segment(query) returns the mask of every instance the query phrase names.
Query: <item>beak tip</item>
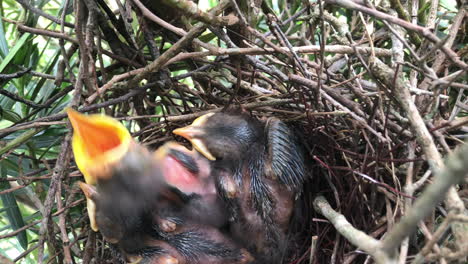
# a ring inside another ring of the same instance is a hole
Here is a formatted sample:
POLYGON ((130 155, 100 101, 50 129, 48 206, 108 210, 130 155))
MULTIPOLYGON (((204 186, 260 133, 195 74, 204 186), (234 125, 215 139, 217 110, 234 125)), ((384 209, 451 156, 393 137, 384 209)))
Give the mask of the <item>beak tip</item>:
POLYGON ((176 128, 178 129, 174 129, 172 132, 173 134, 181 136, 180 133, 180 129, 182 128, 176 128))
POLYGON ((184 127, 182 128, 178 128, 174 130, 173 129, 173 134, 186 138, 187 140, 191 140, 192 137, 193 139, 193 134, 190 128, 188 127, 184 127))
POLYGON ((70 107, 67 107, 65 110, 72 126, 74 130, 78 130, 78 129, 80 122, 82 122, 84 115, 70 107))
POLYGON ((206 145, 202 142, 204 141, 199 138, 206 134, 205 133, 202 128, 200 128, 196 126, 191 125, 184 127, 175 129, 173 132, 175 134, 183 137, 189 141, 191 142, 192 146, 209 160, 213 161, 217 159, 209 152, 209 151, 206 147, 206 145))
POLYGON ((72 118, 78 115, 79 113, 79 112, 70 107, 66 107, 65 109, 65 113, 66 112, 68 117, 71 118, 72 118))

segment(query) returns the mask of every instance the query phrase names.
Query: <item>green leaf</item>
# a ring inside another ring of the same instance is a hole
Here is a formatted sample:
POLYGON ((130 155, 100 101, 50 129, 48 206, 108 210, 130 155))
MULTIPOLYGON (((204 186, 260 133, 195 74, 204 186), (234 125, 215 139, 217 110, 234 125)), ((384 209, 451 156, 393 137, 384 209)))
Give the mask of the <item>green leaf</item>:
MULTIPOLYGON (((31 100, 33 100, 37 102, 39 102, 47 100, 49 96, 53 91, 55 89, 55 85, 49 80, 45 78, 41 78, 35 85, 34 83, 35 86, 31 88, 30 96, 31 100), (49 82, 49 88, 46 89, 46 91, 41 90, 46 82, 49 82), (40 95, 40 98, 37 98, 38 95, 40 95), (50 92, 49 89, 53 89, 50 92)), ((51 57, 50 61, 49 62, 45 68, 44 73, 48 74, 52 73, 52 72, 56 65, 60 57, 60 50, 57 50, 51 57)), ((45 50, 41 51, 41 58, 43 55, 44 51, 45 50)))
MULTIPOLYGON (((17 230, 25 226, 24 220, 22 215, 17 204, 15 196, 11 193, 1 194, 1 199, 5 209, 7 217, 13 230, 17 230)), ((24 250, 27 250, 28 245, 28 241, 25 229, 17 234, 17 238, 20 244, 24 250)), ((1 163, 0 166, 1 177, 6 177, 6 169, 1 163)), ((2 189, 8 188, 9 186, 8 182, 2 182, 1 185, 2 189)))
POLYGON ((0 119, 2 119, 7 120, 14 123, 19 121, 20 119, 21 121, 21 116, 15 112, 11 110, 0 108, 0 119))
POLYGON ((12 149, 13 149, 21 145, 38 133, 45 129, 46 128, 35 128, 25 132, 18 137, 8 142, 7 145, 1 148, 0 149, 0 156, 12 149))
POLYGON ((0 56, 1 58, 5 57, 6 54, 8 54, 8 45, 7 41, 5 37, 6 36, 4 30, 2 19, 3 18, 0 13, 0 56))
MULTIPOLYGON (((14 104, 15 106, 16 101, 15 101, 10 98, 6 96, 0 96, 0 106, 4 109, 13 109, 14 104)), ((8 87, 7 87, 2 88, 12 93, 16 92, 16 89, 14 85, 13 84, 9 84, 8 87)))
POLYGON ((5 58, 0 65, 0 71, 1 73, 12 60, 13 60, 17 53, 20 49, 28 40, 30 36, 30 33, 25 33, 18 41, 11 51, 8 54, 5 58))
POLYGON ((216 35, 210 32, 210 33, 205 34, 200 37, 199 39, 203 42, 207 43, 214 39, 216 36, 216 35))
POLYGON ((453 12, 457 12, 456 1, 450 0, 441 0, 439 3, 439 5, 449 11, 453 12))

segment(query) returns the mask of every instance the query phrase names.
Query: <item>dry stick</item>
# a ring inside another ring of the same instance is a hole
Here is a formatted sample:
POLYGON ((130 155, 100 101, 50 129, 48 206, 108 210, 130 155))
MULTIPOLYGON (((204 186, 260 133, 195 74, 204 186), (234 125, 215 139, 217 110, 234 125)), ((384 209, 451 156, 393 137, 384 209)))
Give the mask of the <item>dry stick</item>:
POLYGON ((333 225, 339 233, 343 236, 351 243, 368 254, 374 257, 377 263, 389 263, 390 259, 381 249, 381 243, 377 240, 352 226, 346 219, 343 215, 339 213, 332 209, 330 205, 323 196, 319 196, 314 199, 313 204, 315 211, 325 216, 333 225))
MULTIPOLYGON (((132 0, 135 4, 140 10, 145 17, 159 25, 164 28, 175 33, 176 34, 183 37, 187 35, 187 32, 181 28, 176 27, 158 17, 149 10, 138 0, 132 0)), ((193 39, 194 43, 200 46, 209 50, 216 50, 219 48, 208 43, 205 43, 197 39, 193 39)))
MULTIPOLYGON (((467 13, 467 9, 465 8, 460 8, 458 12, 455 17, 451 20, 452 24, 449 31, 447 38, 444 44, 444 47, 449 48, 452 46, 458 34, 457 33, 460 29, 465 18, 467 13)), ((437 73, 441 70, 445 63, 446 59, 446 54, 442 53, 436 56, 435 60, 432 64, 432 69, 433 69, 435 73, 437 73)))
POLYGON ((316 249, 318 238, 318 236, 312 236, 311 243, 310 251, 309 264, 313 264, 314 262, 314 260, 316 249))
MULTIPOLYGON (((245 56, 245 57, 250 64, 254 65, 254 67, 259 69, 272 76, 276 79, 277 78, 282 81, 287 81, 288 77, 282 72, 275 67, 270 67, 268 66, 263 62, 257 59, 253 56, 247 56, 249 55, 245 56)), ((226 43, 229 47, 234 48, 238 48, 224 31, 212 29, 213 33, 217 35, 219 39, 220 39, 226 43)), ((259 34, 258 32, 252 29, 252 32, 254 32, 254 34, 259 34)), ((279 49, 279 53, 284 54, 283 50, 279 49)), ((287 52, 285 55, 288 56, 287 52)), ((247 27, 248 29, 251 27, 247 27)))
POLYGON ((83 258, 83 263, 91 263, 92 257, 93 259, 95 245, 96 241, 96 232, 90 229, 88 232, 88 235, 84 249, 83 258))
POLYGON ((0 262, 6 264, 13 264, 15 263, 6 257, 0 254, 0 262))
POLYGON ((8 91, 9 90, 4 89, 0 89, 0 94, 4 95, 4 96, 8 97, 14 101, 16 101, 32 107, 35 108, 40 108, 44 106, 42 104, 38 104, 33 101, 23 98, 16 94, 8 91))
MULTIPOLYGON (((414 170, 414 162, 409 162, 406 173, 406 179, 404 189, 405 194, 409 196, 413 196, 415 190, 413 182, 414 170)), ((400 247, 399 264, 405 264, 408 252, 409 246, 409 236, 402 241, 402 243, 400 247)), ((416 145, 414 141, 410 141, 408 144, 408 159, 415 159, 415 153, 416 145)), ((409 211, 412 203, 412 199, 405 198, 403 206, 403 214, 409 211)))
POLYGON ((21 232, 28 229, 29 228, 39 223, 40 221, 41 220, 37 220, 21 227, 22 228, 17 229, 14 231, 0 236, 0 240, 11 237, 15 236, 21 232))
POLYGON ((320 93, 326 100, 330 102, 337 107, 341 109, 349 114, 357 121, 362 125, 368 129, 371 133, 378 137, 381 141, 382 142, 388 142, 388 139, 384 138, 381 134, 382 133, 378 132, 368 125, 366 121, 361 117, 335 100, 322 89, 320 89, 320 93))
MULTIPOLYGON (((55 102, 60 98, 67 95, 68 93, 74 89, 73 85, 69 85, 49 98, 42 104, 44 108, 48 108, 55 102)), ((42 108, 38 109, 35 109, 18 121, 13 125, 16 126, 24 122, 38 113, 42 108)), ((6 136, 4 132, 0 134, 0 138, 4 136, 6 136)))
MULTIPOLYGON (((339 93, 330 87, 326 85, 322 85, 321 89, 323 89, 326 93, 330 95, 336 100, 346 107, 350 109, 356 113, 361 117, 367 116, 362 110, 359 104, 349 99, 344 97, 339 93)), ((316 88, 317 84, 316 82, 294 74, 290 74, 289 77, 290 81, 293 81, 312 88, 316 88)), ((392 130, 402 134, 407 137, 412 137, 412 134, 407 130, 403 128, 394 122, 389 120, 388 119, 386 125, 392 129, 392 130)), ((377 125, 384 131, 383 124, 378 120, 376 120, 377 125)))
POLYGON ((39 229, 38 256, 39 264, 42 264, 43 260, 43 255, 45 238, 47 230, 48 221, 52 220, 50 216, 54 203, 54 199, 57 188, 60 183, 61 179, 64 174, 69 163, 70 155, 69 156, 70 148, 70 144, 71 134, 67 133, 61 146, 61 150, 56 164, 47 195, 46 199, 44 203, 44 208, 46 215, 44 215, 41 224, 40 231, 39 229))
MULTIPOLYGON (((341 109, 349 114, 357 121, 363 126, 368 129, 371 133, 378 137, 383 143, 389 141, 381 135, 381 134, 371 127, 370 127, 362 116, 366 116, 360 110, 356 111, 358 109, 353 109, 351 110, 346 106, 340 103, 328 94, 332 90, 322 85, 322 89, 320 89, 320 93, 326 100, 330 102, 337 107, 341 109)), ((297 75, 290 74, 289 77, 291 81, 299 82, 301 84, 315 88, 317 86, 316 82, 309 80, 297 75)))
MULTIPOLYGON (((26 123, 22 125, 17 126, 3 129, 0 130, 0 133, 9 133, 21 130, 46 126, 55 125, 62 125, 66 123, 65 121, 54 121, 62 119, 66 117, 66 113, 60 113, 42 118, 39 120, 26 123)), ((135 89, 124 95, 107 101, 102 103, 86 106, 79 109, 80 112, 87 112, 102 108, 108 106, 120 103, 128 100, 134 96, 139 94, 149 87, 153 86, 153 84, 149 84, 136 89, 135 89)), ((247 109, 252 109, 260 107, 269 106, 275 106, 287 104, 294 101, 291 99, 271 99, 273 100, 266 101, 256 102, 244 104, 243 107, 247 109)), ((222 108, 212 110, 199 112, 193 114, 172 116, 168 116, 167 120, 171 122, 191 120, 204 114, 209 112, 220 111, 222 108)), ((159 116, 147 116, 150 117, 161 117, 159 116)))
MULTIPOLYGON (((136 76, 125 84, 125 86, 130 87, 137 87, 140 81, 146 78, 150 73, 155 72, 159 70, 185 46, 196 38, 200 34, 206 29, 206 25, 199 23, 190 30, 187 34, 174 44, 170 48, 154 61, 150 64, 143 68, 134 71, 137 72, 136 76)), ((112 83, 112 86, 104 86, 98 89, 98 91, 90 96, 87 100, 88 103, 91 103, 99 94, 103 94, 106 89, 109 89, 117 85, 124 85, 117 83, 112 83)), ((229 2, 225 0, 215 7, 210 12, 214 14, 218 14, 228 6, 229 2)), ((117 82, 114 78, 109 82, 117 82)), ((122 78, 121 76, 116 78, 122 78)))
MULTIPOLYGON (((131 80, 127 83, 130 87, 135 86, 142 80, 146 78, 150 73, 157 71, 162 68, 165 64, 167 62, 173 57, 184 47, 199 35, 205 30, 207 26, 203 23, 199 23, 193 27, 187 34, 174 44, 170 48, 154 61, 150 64, 144 68, 142 72, 138 74, 131 80)), ((229 4, 229 0, 224 0, 209 12, 213 14, 217 14, 223 11, 229 4)))
MULTIPOLYGON (((217 50, 209 51, 205 51, 185 53, 180 53, 176 56, 170 59, 166 64, 167 65, 179 61, 192 58, 211 56, 236 55, 260 55, 271 54, 279 51, 277 49, 269 48, 220 48, 217 50)), ((356 50, 349 46, 341 45, 329 45, 324 47, 324 52, 336 53, 343 54, 354 54, 356 50)), ((320 45, 311 45, 309 46, 292 47, 292 51, 305 54, 319 52, 321 51, 320 45)), ((388 57, 392 54, 391 50, 387 49, 379 48, 375 48, 374 51, 377 56, 388 57)), ((367 54, 367 55, 371 53, 371 48, 367 47, 355 47, 361 54, 367 54)), ((278 47, 282 54, 287 53, 291 50, 287 47, 278 47)))
MULTIPOLYGON (((30 72, 29 70, 29 74, 33 76, 39 77, 47 79, 55 80, 56 78, 56 76, 51 74, 47 74, 31 70, 30 72)), ((22 70, 26 70, 27 68, 21 65, 16 65, 22 70)), ((70 82, 70 80, 68 79, 64 79, 65 82, 70 82)))
POLYGON ((47 36, 55 38, 59 38, 72 42, 76 44, 78 43, 77 40, 67 34, 56 31, 37 28, 29 27, 22 24, 18 21, 13 20, 5 18, 1 18, 6 22, 12 23, 16 25, 17 25, 18 29, 21 31, 33 33, 33 34, 47 36))
MULTIPOLYGON (((50 256, 49 261, 48 259, 47 264, 52 263, 56 263, 52 260, 56 257, 60 255, 60 252, 55 252, 54 254, 50 256)), ((75 245, 78 241, 84 238, 84 236, 77 236, 79 237, 75 237, 75 238, 72 242, 71 240, 70 246, 71 246, 75 245)), ((88 262, 81 262, 84 263, 90 263, 88 262)), ((81 217, 80 219, 82 219, 81 217)))
MULTIPOLYGON (((220 107, 211 110, 203 111, 198 112, 189 114, 182 115, 166 116, 165 121, 161 121, 157 123, 154 123, 148 126, 133 134, 134 138, 138 136, 142 133, 153 127, 157 127, 166 121, 173 122, 184 122, 189 121, 208 113, 221 112, 225 107, 220 107)), ((273 99, 266 101, 255 102, 244 104, 243 103, 242 108, 249 110, 262 107, 271 106, 279 106, 294 103, 294 99, 273 99)))
MULTIPOLYGON (((391 7, 396 11, 394 11, 390 14, 392 15, 396 12, 399 17, 405 21, 406 21, 410 22, 411 20, 410 16, 408 14, 399 0, 390 0, 390 3, 391 7)), ((418 35, 414 32, 409 32, 409 37, 412 42, 417 46, 419 46, 421 44, 421 40, 418 35)), ((375 8, 375 7, 370 4, 371 5, 374 10, 375 8)))
MULTIPOLYGON (((435 172, 443 168, 444 164, 441 156, 436 147, 433 139, 411 97, 409 90, 408 84, 404 82, 401 78, 395 78, 395 72, 389 67, 377 58, 373 58, 370 68, 375 77, 377 78, 388 87, 394 87, 393 91, 396 98, 405 112, 406 112, 412 128, 415 133, 416 138, 421 146, 431 168, 435 172)), ((445 202, 447 208, 456 210, 459 212, 465 212, 464 204, 454 188, 450 188, 445 202)), ((466 236, 467 224, 455 223, 452 226, 453 232, 459 243, 464 244, 467 238, 466 236)), ((398 241, 394 243, 388 242, 387 250, 394 250, 397 245, 405 238, 403 237, 398 237, 398 241)))
MULTIPOLYGON (((12 20, 4 18, 2 18, 4 21, 16 24, 18 28, 20 31, 29 32, 37 35, 41 35, 55 38, 62 39, 69 41, 75 44, 79 44, 77 39, 73 38, 67 34, 55 31, 35 28, 29 27, 21 24, 17 21, 12 20)), ((141 67, 141 65, 131 60, 121 56, 112 53, 112 52, 105 50, 101 52, 111 58, 126 64, 129 65, 136 67, 141 67)))
MULTIPOLYGON (((45 12, 35 7, 30 4, 30 1, 22 0, 15 0, 19 3, 24 7, 32 12, 44 17, 58 24, 66 25, 67 27, 74 28, 74 25, 70 23, 64 21, 45 12)), ((63 12, 65 13, 67 8, 67 6, 66 4, 63 8, 63 12)))
MULTIPOLYGON (((273 100, 265 101, 255 102, 244 104, 241 106, 245 109, 249 110, 261 107, 270 106, 278 106, 292 103, 295 101, 292 99, 271 99, 273 100)), ((168 115, 167 120, 171 122, 186 121, 194 119, 198 117, 207 113, 213 112, 217 112, 221 111, 224 107, 220 107, 212 110, 199 112, 192 114, 173 116, 169 116, 168 115)))
POLYGON ((197 5, 194 2, 186 0, 163 0, 161 1, 172 7, 176 8, 184 13, 186 16, 195 18, 195 19, 207 24, 217 26, 228 26, 236 24, 240 20, 236 16, 232 15, 223 16, 219 17, 210 13, 207 13, 199 9, 197 5))
POLYGON ((13 192, 19 190, 28 186, 29 184, 27 185, 21 185, 15 186, 5 190, 0 191, 0 195, 2 195, 13 192))
POLYGON ((28 247, 28 249, 24 251, 13 260, 14 263, 16 263, 21 259, 26 256, 39 247, 39 246, 37 243, 36 245, 28 247))
POLYGON ((454 221, 468 222, 468 216, 457 214, 459 215, 453 215, 452 217, 454 221))
POLYGON ((467 173, 465 164, 468 164, 468 141, 463 146, 451 155, 447 160, 445 168, 441 170, 435 178, 434 182, 426 188, 422 194, 415 202, 412 208, 406 215, 402 217, 401 221, 395 225, 393 229, 389 231, 383 241, 379 241, 354 228, 342 215, 333 210, 324 197, 320 196, 314 199, 314 209, 319 213, 325 216, 334 226, 338 232, 354 245, 358 247, 374 257, 377 263, 395 263, 396 259, 390 257, 394 251, 404 238, 416 230, 418 222, 424 219, 443 198, 443 194, 447 192, 451 186, 463 180, 467 173))
MULTIPOLYGON (((67 231, 66 219, 66 215, 64 214, 60 214, 59 218, 59 222, 58 224, 61 235, 63 251, 64 259, 64 263, 68 264, 72 264, 72 258, 70 248, 70 242, 67 231)), ((61 194, 62 196, 62 184, 61 181, 58 185, 58 189, 56 193, 57 207, 58 210, 63 210, 63 204, 61 194)))
POLYGON ((40 168, 35 170, 34 170, 24 174, 18 177, 14 177, 0 178, 0 181, 32 181, 50 178, 46 175, 42 176, 29 176, 32 175, 36 175, 42 172, 47 170, 47 168, 40 168))
MULTIPOLYGON (((90 0, 83 0, 87 10, 87 16, 86 25, 83 25, 83 32, 77 27, 75 31, 79 43, 80 57, 80 66, 83 65, 82 78, 81 78, 86 87, 88 91, 97 91, 97 81, 94 56, 92 54, 93 49, 95 49, 94 40, 94 30, 95 32, 97 21, 96 23, 97 10, 98 8, 95 2, 90 0)), ((85 17, 83 12, 82 18, 85 17)), ((81 19, 79 16, 77 19, 81 19)))
MULTIPOLYGON (((59 40, 59 45, 62 57, 62 62, 65 66, 68 71, 70 78, 71 83, 75 85, 76 79, 76 77, 74 76, 72 68, 71 68, 69 60, 68 55, 65 48, 65 43, 64 41, 61 37, 59 40)), ((60 32, 65 35, 65 30, 64 25, 65 21, 66 9, 62 9, 61 24, 61 28, 60 32)), ((57 75, 56 82, 57 86, 60 86, 58 82, 62 82, 63 80, 63 76, 59 76, 60 74, 64 74, 65 69, 63 66, 60 70, 60 66, 57 72, 58 76, 57 75)), ((70 0, 66 0, 64 6, 68 6, 68 4, 70 0)))
POLYGON ((468 248, 467 247, 464 251, 460 251, 454 252, 447 248, 443 248, 440 254, 429 254, 427 258, 430 262, 433 262, 440 259, 445 259, 452 262, 453 263, 463 263, 459 260, 466 258, 468 250, 468 248))
MULTIPOLYGON (((458 35, 457 32, 462 28, 461 24, 462 24, 467 13, 467 8, 460 8, 456 16, 452 20, 452 24, 448 34, 446 42, 444 45, 449 48, 453 45, 455 39, 458 35)), ((432 64, 431 68, 435 74, 440 73, 445 65, 446 57, 445 53, 440 53, 436 55, 435 59, 432 64)), ((418 87, 424 90, 433 90, 431 86, 436 87, 439 85, 437 82, 431 83, 431 80, 427 75, 418 87)), ((452 114, 450 116, 450 120, 458 114, 459 107, 457 104, 452 110, 452 114)), ((459 97, 456 99, 458 100, 464 92, 463 89, 459 91, 459 97)), ((440 90, 444 89, 441 86, 440 90)), ((432 55, 431 53, 427 56, 432 55)))
MULTIPOLYGON (((401 41, 402 36, 407 32, 400 27, 396 26, 395 28, 391 27, 387 21, 383 21, 393 34, 390 35, 392 46, 393 55, 392 58, 392 66, 397 68, 398 74, 401 74, 402 70, 400 64, 404 63, 404 47, 407 46, 405 40, 401 41)), ((410 163, 407 170, 405 189, 404 191, 406 195, 413 196, 414 192, 410 187, 413 181, 414 167, 414 163, 410 163)), ((409 246, 409 237, 406 237, 401 243, 399 248, 400 250, 398 257, 398 264, 405 264, 408 252, 409 246)), ((402 203, 402 207, 400 209, 404 215, 409 209, 412 202, 412 199, 405 197, 405 199, 402 203)), ((408 152, 408 159, 415 159, 415 143, 410 141, 408 152)), ((411 32, 410 38, 420 43, 421 42, 417 35, 413 32, 411 32)), ((388 230, 390 230, 394 225, 395 221, 396 220, 392 219, 392 224, 388 230)), ((391 9, 390 14, 394 15, 395 11, 391 9)))
MULTIPOLYGON (((31 128, 39 127, 48 125, 61 124, 60 122, 53 123, 49 121, 55 121, 60 120, 66 117, 66 113, 62 112, 57 114, 51 115, 41 118, 36 119, 35 121, 25 122, 24 124, 3 129, 0 129, 0 138, 4 134, 11 133, 20 130, 31 128)), ((122 102, 127 101, 134 96, 138 95, 144 91, 148 88, 154 86, 154 82, 150 84, 146 85, 132 90, 126 94, 122 96, 112 99, 106 101, 101 103, 85 106, 79 109, 80 112, 87 112, 96 110, 105 107, 117 104, 122 102)))
POLYGON ((116 75, 113 76, 111 80, 110 80, 105 84, 101 87, 98 88, 98 91, 89 96, 86 100, 86 103, 89 104, 93 102, 98 96, 104 93, 109 89, 111 88, 115 88, 116 85, 117 87, 118 82, 124 79, 126 79, 136 75, 142 72, 143 72, 144 68, 138 68, 140 69, 131 70, 131 71, 116 75))
MULTIPOLYGON (((43 105, 36 103, 33 101, 23 98, 20 96, 4 89, 0 89, 0 94, 2 94, 6 96, 15 101, 17 101, 29 106, 36 108, 43 107, 43 105)), ((0 74, 0 81, 7 80, 16 79, 14 78, 19 78, 22 76, 31 72, 31 68, 25 68, 22 70, 14 73, 4 74, 0 74)))
MULTIPOLYGON (((430 41, 436 44, 440 43, 441 41, 436 35, 431 32, 431 29, 422 27, 411 23, 390 15, 381 12, 361 5, 349 0, 325 0, 326 3, 339 5, 343 7, 362 12, 377 18, 388 21, 394 24, 396 24, 409 30, 416 32, 420 34, 430 41)), ((447 47, 442 45, 440 49, 444 52, 451 61, 459 67, 465 70, 468 70, 468 65, 459 59, 459 57, 454 51, 447 47)))
MULTIPOLYGON (((428 228, 424 222, 420 222, 419 226, 421 231, 428 240, 429 240, 423 248, 418 253, 415 257, 411 264, 420 264, 424 262, 425 256, 429 254, 433 250, 436 254, 440 254, 441 250, 437 243, 440 239, 440 235, 444 234, 450 226, 451 217, 454 214, 450 213, 443 221, 440 225, 438 225, 436 233, 440 234, 431 234, 428 228), (427 246, 430 245, 430 247, 427 246)), ((446 264, 446 260, 442 258, 440 260, 441 264, 446 264)))
MULTIPOLYGON (((306 78, 310 78, 311 74, 306 68, 301 61, 299 57, 295 51, 292 45, 289 41, 287 37, 282 31, 281 29, 276 22, 272 22, 272 26, 286 46, 299 67, 299 68, 301 72, 306 78)), ((323 47, 319 47, 322 48, 319 50, 323 53, 323 47)), ((321 73, 317 75, 321 76, 321 73)))
MULTIPOLYGON (((69 131, 64 138, 60 150, 61 150, 54 168, 48 192, 44 204, 44 213, 39 232, 38 255, 39 264, 43 263, 44 244, 49 221, 52 221, 51 215, 54 202, 54 198, 64 175, 66 171, 71 158, 70 152, 71 148, 70 144, 71 142, 71 127, 69 123, 67 127, 69 131)), ((89 65, 84 65, 82 60, 79 66, 78 78, 76 82, 72 99, 69 106, 73 107, 77 105, 81 96, 81 90, 83 87, 83 81, 85 69, 89 65)), ((75 12, 78 16, 76 22, 75 27, 77 34, 81 34, 83 27, 79 14, 84 12, 82 3, 79 1, 75 3, 75 12)), ((83 52, 82 56, 86 56, 87 54, 83 52)), ((81 40, 80 43, 84 43, 81 40)))
POLYGON ((396 224, 394 228, 388 233, 383 241, 382 249, 389 254, 393 253, 396 248, 404 238, 416 230, 418 222, 423 220, 444 197, 444 195, 453 185, 462 181, 467 174, 466 165, 468 162, 468 142, 465 142, 454 154, 450 155, 446 162, 446 166, 436 175, 433 183, 429 185, 415 202, 409 212, 401 218, 400 222, 396 224))

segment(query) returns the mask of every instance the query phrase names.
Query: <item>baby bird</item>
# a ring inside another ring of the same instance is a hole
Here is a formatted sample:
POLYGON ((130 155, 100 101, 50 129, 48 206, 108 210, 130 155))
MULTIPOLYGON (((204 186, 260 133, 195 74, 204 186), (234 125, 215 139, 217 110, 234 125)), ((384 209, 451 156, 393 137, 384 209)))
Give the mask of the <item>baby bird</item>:
POLYGON ((172 132, 189 140, 195 149, 211 161, 212 173, 218 192, 227 204, 230 212, 230 234, 238 242, 254 254, 254 258, 260 263, 280 263, 284 255, 284 251, 287 247, 287 235, 296 197, 299 195, 306 177, 303 152, 296 136, 286 124, 275 118, 259 120, 245 113, 235 112, 220 112, 207 114, 198 118, 189 126, 177 129, 172 132))
POLYGON ((78 166, 85 176, 86 183, 79 183, 89 203, 93 205, 90 211, 90 219, 106 240, 117 245, 126 261, 134 263, 211 263, 250 263, 253 259, 249 252, 241 247, 221 230, 228 222, 226 207, 217 193, 209 161, 197 152, 188 150, 177 143, 169 142, 153 153, 134 141, 124 127, 109 117, 92 115, 87 117, 69 109, 69 114, 75 131, 73 149, 78 166))

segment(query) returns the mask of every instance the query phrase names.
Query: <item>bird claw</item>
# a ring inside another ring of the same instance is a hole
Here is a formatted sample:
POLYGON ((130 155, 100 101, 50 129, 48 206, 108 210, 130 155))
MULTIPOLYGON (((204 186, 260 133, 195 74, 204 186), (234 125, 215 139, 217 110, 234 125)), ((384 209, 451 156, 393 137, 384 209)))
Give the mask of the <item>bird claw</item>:
POLYGON ((226 198, 231 199, 233 199, 237 197, 238 195, 238 188, 236 184, 232 178, 228 176, 224 176, 226 177, 220 177, 220 185, 226 194, 226 198))
POLYGON ((165 256, 160 258, 153 264, 178 264, 179 262, 180 261, 176 258, 171 256, 165 256))
POLYGON ((178 225, 174 222, 166 219, 159 219, 158 223, 159 227, 162 231, 167 233, 174 232, 176 230, 177 226, 178 225))
POLYGON ((250 263, 254 261, 254 257, 245 249, 241 249, 241 257, 240 262, 241 264, 245 264, 250 263))
POLYGON ((126 257, 127 259, 127 263, 130 264, 138 264, 143 258, 140 256, 130 256, 130 255, 126 257))

